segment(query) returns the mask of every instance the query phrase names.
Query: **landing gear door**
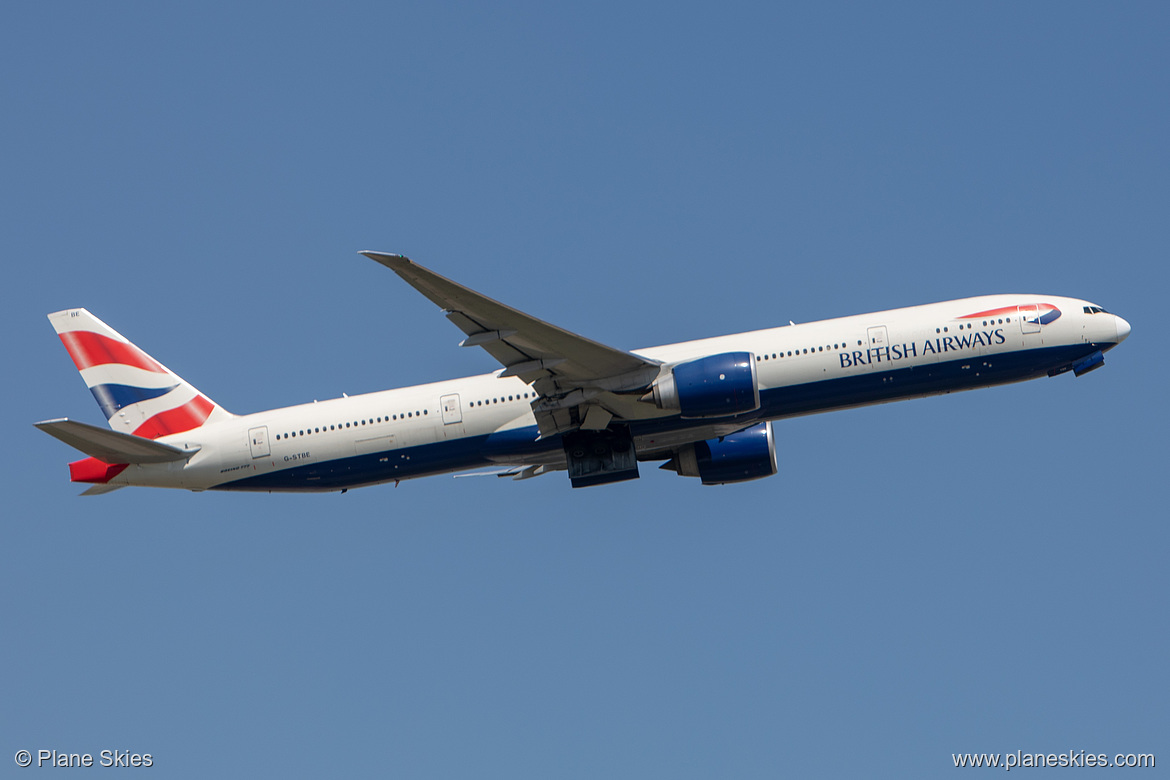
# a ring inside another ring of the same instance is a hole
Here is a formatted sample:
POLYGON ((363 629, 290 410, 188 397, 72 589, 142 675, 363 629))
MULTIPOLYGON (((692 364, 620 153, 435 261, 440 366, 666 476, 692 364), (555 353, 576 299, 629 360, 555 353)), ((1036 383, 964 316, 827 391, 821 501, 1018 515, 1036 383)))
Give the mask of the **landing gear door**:
POLYGON ((1027 334, 1032 333, 1039 333, 1041 329, 1040 317, 1037 304, 1018 306, 1018 313, 1023 333, 1027 334))
POLYGON ((442 417, 444 425, 448 425, 461 422, 461 409, 459 396, 457 393, 441 396, 440 401, 442 417))
POLYGON ((249 443, 252 459, 270 456, 270 451, 268 437, 268 430, 266 426, 249 429, 249 443))

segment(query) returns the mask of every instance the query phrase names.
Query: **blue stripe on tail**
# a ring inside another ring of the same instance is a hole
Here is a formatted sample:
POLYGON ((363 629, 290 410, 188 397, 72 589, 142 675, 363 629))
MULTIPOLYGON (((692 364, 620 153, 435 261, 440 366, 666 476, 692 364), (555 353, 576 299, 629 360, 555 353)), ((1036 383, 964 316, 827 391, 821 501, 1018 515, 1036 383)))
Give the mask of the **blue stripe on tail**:
POLYGON ((117 411, 127 406, 140 402, 163 396, 179 386, 177 384, 160 388, 145 388, 133 386, 114 384, 104 384, 95 386, 90 389, 107 419, 111 418, 117 411))

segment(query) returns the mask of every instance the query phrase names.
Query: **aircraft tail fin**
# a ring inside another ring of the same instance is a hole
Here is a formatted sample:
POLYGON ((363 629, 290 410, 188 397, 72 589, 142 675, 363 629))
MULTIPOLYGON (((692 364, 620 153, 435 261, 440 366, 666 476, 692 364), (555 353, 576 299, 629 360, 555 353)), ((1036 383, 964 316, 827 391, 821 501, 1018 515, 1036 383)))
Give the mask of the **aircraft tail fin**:
POLYGON ((85 309, 69 309, 47 315, 52 324, 114 431, 148 439, 184 432, 232 415, 85 309))

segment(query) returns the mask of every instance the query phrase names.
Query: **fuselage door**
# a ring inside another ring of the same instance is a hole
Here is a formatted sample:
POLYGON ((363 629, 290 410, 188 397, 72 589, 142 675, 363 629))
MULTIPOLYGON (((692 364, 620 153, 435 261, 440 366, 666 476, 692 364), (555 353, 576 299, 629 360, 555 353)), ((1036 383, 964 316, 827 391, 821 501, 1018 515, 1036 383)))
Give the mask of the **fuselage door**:
POLYGON ((457 393, 441 396, 440 401, 443 423, 447 425, 461 422, 461 409, 459 396, 457 393))
POLYGON ((1026 334, 1031 333, 1040 333, 1041 327, 1037 304, 1018 306, 1018 313, 1021 324, 1022 332, 1026 334))
POLYGON ((867 329, 868 345, 871 348, 882 348, 889 346, 889 341, 886 326, 872 326, 867 329))
POLYGON ((266 426, 249 429, 249 442, 252 459, 270 456, 270 451, 268 437, 268 430, 266 426))

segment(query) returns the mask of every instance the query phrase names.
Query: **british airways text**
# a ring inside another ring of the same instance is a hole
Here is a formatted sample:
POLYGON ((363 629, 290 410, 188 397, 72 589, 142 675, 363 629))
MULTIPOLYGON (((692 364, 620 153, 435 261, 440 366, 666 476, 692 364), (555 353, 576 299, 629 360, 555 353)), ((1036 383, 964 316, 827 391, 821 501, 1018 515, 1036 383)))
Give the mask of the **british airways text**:
POLYGON ((869 348, 865 351, 839 352, 841 368, 897 361, 906 358, 924 355, 950 352, 1003 344, 1006 339, 1002 328, 986 332, 969 332, 957 335, 925 340, 921 345, 914 343, 869 348))

